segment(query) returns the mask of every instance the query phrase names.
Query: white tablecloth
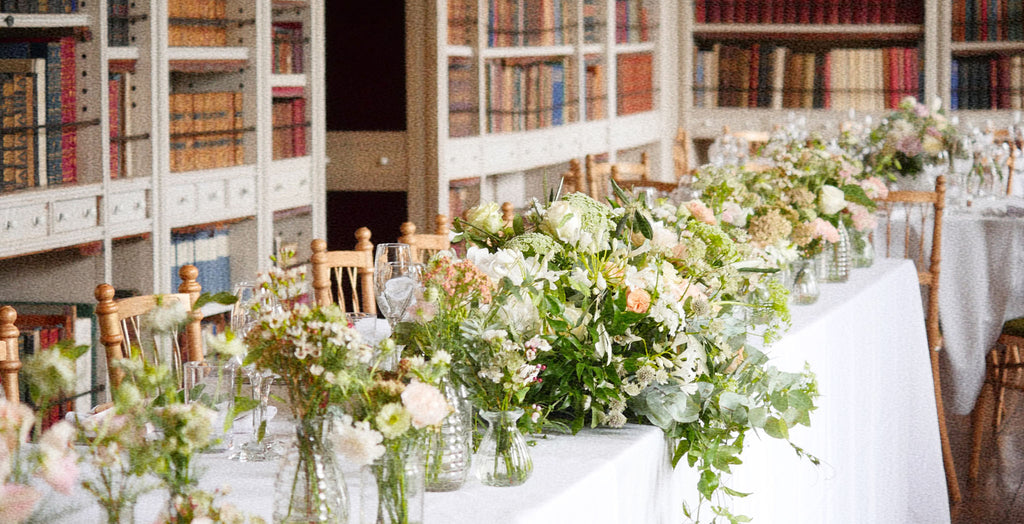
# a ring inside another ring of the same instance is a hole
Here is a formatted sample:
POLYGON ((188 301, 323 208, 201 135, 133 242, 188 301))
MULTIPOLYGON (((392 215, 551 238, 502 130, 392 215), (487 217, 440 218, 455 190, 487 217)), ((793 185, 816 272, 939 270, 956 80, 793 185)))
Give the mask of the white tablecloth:
POLYGON ((950 365, 952 380, 942 386, 951 389, 949 408, 955 413, 964 414, 971 412, 984 380, 986 353, 993 347, 1004 321, 1024 315, 1024 218, 994 217, 954 212, 947 214, 944 220, 940 283, 940 316, 945 348, 950 365))
MULTIPOLYGON (((797 372, 808 362, 817 375, 821 396, 810 428, 798 427, 791 432, 794 442, 822 460, 820 468, 797 456, 785 441, 749 434, 743 464, 735 468, 728 485, 754 495, 733 501, 734 512, 754 516, 757 523, 946 523, 949 515, 920 299, 914 267, 907 261, 879 260, 873 268, 856 270, 848 284, 823 284, 822 297, 814 306, 793 306, 793 330, 769 350, 778 368, 797 372)), ((697 474, 683 465, 674 472, 669 467, 669 449, 659 428, 629 425, 621 429, 585 429, 576 436, 554 435, 539 440, 531 450, 535 471, 525 485, 513 488, 489 488, 472 479, 458 492, 426 494, 426 522, 438 524, 477 523, 500 524, 576 523, 673 524, 683 523, 682 500, 695 503, 697 474)), ((275 463, 244 464, 206 455, 200 461, 207 468, 201 484, 209 489, 230 483, 233 492, 227 499, 249 513, 271 519, 275 463)), ((150 522, 160 507, 161 496, 151 495, 141 500, 137 512, 138 522, 150 522)), ((97 522, 98 511, 94 508, 66 522, 97 522)), ((711 511, 705 507, 701 515, 707 520, 711 511)), ((353 483, 349 496, 359 497, 353 483)))

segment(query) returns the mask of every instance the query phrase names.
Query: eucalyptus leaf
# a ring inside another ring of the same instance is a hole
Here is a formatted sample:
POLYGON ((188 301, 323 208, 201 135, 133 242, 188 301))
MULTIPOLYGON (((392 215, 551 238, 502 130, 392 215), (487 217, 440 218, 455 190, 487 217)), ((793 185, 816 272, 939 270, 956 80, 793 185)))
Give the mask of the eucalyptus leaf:
POLYGON ((774 417, 769 417, 764 426, 765 431, 770 437, 781 439, 788 439, 788 428, 785 422, 781 419, 774 417))

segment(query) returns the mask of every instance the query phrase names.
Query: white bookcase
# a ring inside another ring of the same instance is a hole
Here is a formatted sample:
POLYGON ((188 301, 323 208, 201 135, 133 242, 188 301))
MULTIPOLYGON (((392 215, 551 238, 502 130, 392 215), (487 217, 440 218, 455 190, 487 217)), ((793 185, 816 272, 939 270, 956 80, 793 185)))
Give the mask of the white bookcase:
MULTIPOLYGON (((214 224, 226 229, 231 283, 250 278, 269 265, 279 243, 298 245, 300 257, 308 256, 309 240, 325 236, 324 64, 323 43, 323 0, 220 0, 224 13, 216 20, 197 21, 194 14, 175 13, 175 0, 129 0, 112 16, 108 9, 116 0, 80 0, 77 14, 4 13, 0 9, 1 41, 15 41, 76 35, 75 60, 78 181, 0 193, 0 300, 93 302, 93 289, 100 281, 146 293, 171 291, 175 257, 173 233, 214 224), (171 107, 174 94, 210 92, 241 92, 241 106, 215 108, 211 98, 203 111, 235 110, 233 128, 194 128, 185 136, 170 121, 183 113, 171 107), (303 100, 287 130, 301 129, 304 147, 294 146, 288 158, 275 158, 274 101, 279 91, 303 100), (234 161, 198 164, 183 169, 172 148, 183 140, 217 139, 234 147, 234 161), (285 73, 274 69, 274 23, 279 21, 302 27, 291 45, 300 48, 294 56, 302 64, 285 73), (217 46, 171 46, 175 25, 222 27, 227 38, 217 46), (123 71, 131 71, 121 109, 113 109, 109 79, 123 71), (120 163, 111 164, 111 145, 120 142, 111 136, 112 113, 126 124, 116 132, 127 151, 120 163), (109 45, 110 16, 129 28, 119 45, 109 45)), ((189 3, 216 6, 216 0, 189 3)))

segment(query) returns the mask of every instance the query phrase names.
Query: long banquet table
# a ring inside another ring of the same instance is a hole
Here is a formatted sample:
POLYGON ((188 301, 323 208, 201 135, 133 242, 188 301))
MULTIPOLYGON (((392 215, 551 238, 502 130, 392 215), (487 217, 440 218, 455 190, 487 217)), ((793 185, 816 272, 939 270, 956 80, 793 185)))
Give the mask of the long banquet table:
MULTIPOLYGON (((743 464, 735 468, 728 485, 754 495, 731 502, 735 512, 748 515, 763 523, 950 522, 920 297, 912 263, 882 258, 871 268, 854 271, 849 283, 823 285, 822 297, 815 306, 793 306, 793 329, 769 350, 778 368, 794 371, 802 369, 806 361, 817 375, 821 395, 810 428, 796 427, 791 433, 794 442, 822 460, 820 467, 798 457, 784 441, 749 434, 743 464)), ((473 479, 456 492, 426 494, 425 521, 442 524, 469 523, 525 524, 552 523, 685 523, 682 502, 695 503, 697 474, 684 465, 673 471, 669 464, 669 449, 658 428, 629 424, 623 429, 585 429, 576 436, 552 435, 537 439, 532 451, 535 472, 525 485, 513 488, 488 488, 473 479)), ((229 500, 247 513, 271 519, 275 463, 238 463, 211 454, 200 461, 207 468, 201 484, 208 489, 231 484, 229 500)), ((144 496, 136 510, 139 522, 151 522, 162 503, 158 494, 144 496)), ((66 522, 98 522, 99 510, 89 507, 66 522)), ((354 476, 350 475, 350 497, 358 500, 354 476)), ((701 513, 706 521, 711 514, 706 506, 701 513)))

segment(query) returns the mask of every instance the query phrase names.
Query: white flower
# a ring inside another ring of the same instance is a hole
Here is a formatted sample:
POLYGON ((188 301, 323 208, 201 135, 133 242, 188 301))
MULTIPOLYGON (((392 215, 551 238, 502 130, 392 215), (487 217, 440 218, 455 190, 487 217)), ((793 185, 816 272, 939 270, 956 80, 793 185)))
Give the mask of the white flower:
POLYGON ((379 431, 386 438, 391 439, 399 437, 409 429, 411 424, 411 417, 409 412, 399 403, 393 402, 383 406, 375 418, 375 421, 379 431))
POLYGON ((451 363, 451 356, 446 350, 440 349, 435 351, 431 359, 432 362, 447 365, 451 363))
POLYGON ((599 359, 605 358, 610 365, 613 353, 612 346, 612 341, 603 324, 599 324, 597 328, 598 334, 598 339, 595 343, 595 356, 599 359))
POLYGON ((309 368, 310 374, 314 376, 320 376, 325 371, 324 367, 318 364, 312 364, 309 368))
POLYGON ((938 155, 944 148, 942 141, 930 134, 925 134, 921 142, 922 148, 924 152, 930 155, 938 155))
POLYGON ((402 403, 411 415, 413 428, 421 429, 427 426, 434 426, 439 425, 452 409, 440 391, 432 385, 413 380, 404 390, 401 394, 402 403))
POLYGON ((832 215, 841 211, 845 208, 847 204, 843 191, 835 186, 829 185, 823 185, 819 194, 819 211, 824 214, 832 215))
POLYGON ((466 219, 469 224, 491 234, 497 234, 504 226, 504 221, 502 218, 500 208, 498 202, 491 201, 471 209, 466 212, 466 219))
POLYGON ((470 261, 482 272, 495 282, 500 282, 502 278, 508 276, 511 270, 511 266, 515 263, 517 253, 521 259, 522 255, 515 251, 500 249, 493 253, 490 252, 486 249, 472 246, 467 249, 466 259, 470 261))
POLYGON ((541 228, 564 242, 574 245, 580 242, 582 230, 582 221, 569 202, 563 201, 558 201, 553 203, 545 212, 541 228))
POLYGON ((207 347, 211 354, 217 354, 229 357, 240 357, 245 355, 248 350, 243 338, 234 336, 233 332, 229 338, 228 332, 222 332, 215 335, 207 332, 204 337, 207 347))
POLYGON ((340 454, 357 465, 361 466, 371 464, 385 453, 385 449, 382 443, 384 437, 381 433, 370 428, 367 422, 356 422, 353 426, 350 416, 346 415, 343 421, 335 427, 338 429, 330 434, 330 438, 336 453, 340 454))
POLYGON ((174 301, 159 305, 152 309, 148 315, 146 323, 154 332, 165 333, 173 331, 185 323, 188 318, 189 312, 189 308, 184 302, 178 301, 174 301))

